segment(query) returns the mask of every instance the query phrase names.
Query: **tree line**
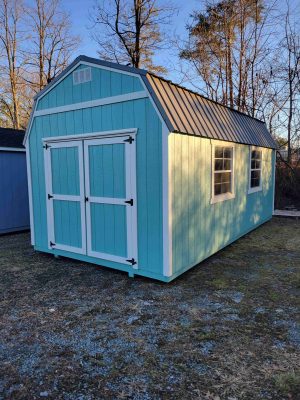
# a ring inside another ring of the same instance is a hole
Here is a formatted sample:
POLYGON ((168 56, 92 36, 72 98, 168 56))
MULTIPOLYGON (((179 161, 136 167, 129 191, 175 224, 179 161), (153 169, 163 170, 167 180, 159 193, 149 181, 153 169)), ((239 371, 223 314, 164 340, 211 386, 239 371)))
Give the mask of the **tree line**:
MULTIPOLYGON (((265 121, 273 136, 281 137, 281 144, 288 146, 288 162, 291 160, 293 148, 299 146, 300 128, 300 28, 295 17, 295 0, 204 0, 192 14, 185 29, 186 35, 172 33, 172 19, 178 10, 168 0, 95 0, 94 6, 90 11, 90 36, 95 42, 100 58, 140 68, 145 68, 156 74, 168 74, 166 64, 160 55, 163 49, 172 47, 174 57, 171 61, 171 67, 181 79, 181 83, 194 87, 202 94, 225 105, 265 121)), ((72 58, 80 42, 79 38, 73 34, 70 16, 63 9, 62 0, 32 0, 29 4, 24 0, 0 0, 0 124, 17 128, 26 127, 32 103, 32 97, 65 68, 72 58)))

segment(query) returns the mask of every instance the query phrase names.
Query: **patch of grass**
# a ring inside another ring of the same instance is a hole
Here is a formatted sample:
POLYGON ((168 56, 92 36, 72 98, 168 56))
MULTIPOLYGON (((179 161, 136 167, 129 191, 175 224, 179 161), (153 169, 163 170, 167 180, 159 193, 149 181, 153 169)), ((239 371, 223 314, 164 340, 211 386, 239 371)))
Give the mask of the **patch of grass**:
POLYGON ((200 333, 195 335, 195 339, 199 340, 197 341, 201 341, 216 340, 217 338, 217 334, 214 332, 200 332, 200 333))
POLYGON ((210 282, 213 287, 218 290, 225 289, 226 289, 230 286, 228 280, 224 277, 219 277, 215 279, 214 279, 210 282))
POLYGON ((279 292, 271 289, 268 291, 268 295, 271 301, 272 300, 273 302, 277 302, 280 298, 281 296, 279 292))
POLYGON ((284 373, 280 374, 275 377, 275 385, 277 389, 282 395, 287 396, 291 399, 299 399, 300 389, 300 371, 296 371, 298 372, 284 373))

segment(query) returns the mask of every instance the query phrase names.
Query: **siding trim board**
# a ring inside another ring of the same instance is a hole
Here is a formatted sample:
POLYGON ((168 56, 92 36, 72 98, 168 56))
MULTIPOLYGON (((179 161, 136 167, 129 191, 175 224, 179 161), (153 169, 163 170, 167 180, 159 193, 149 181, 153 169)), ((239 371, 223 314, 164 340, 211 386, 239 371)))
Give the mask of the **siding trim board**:
POLYGON ((5 147, 0 147, 0 151, 11 152, 26 152, 26 149, 21 148, 5 147))
POLYGON ((54 114, 68 112, 78 110, 95 107, 118 103, 145 98, 149 96, 145 91, 141 91, 137 92, 115 96, 109 97, 102 99, 93 100, 79 103, 76 103, 59 107, 44 109, 36 111, 34 115, 35 117, 54 114))

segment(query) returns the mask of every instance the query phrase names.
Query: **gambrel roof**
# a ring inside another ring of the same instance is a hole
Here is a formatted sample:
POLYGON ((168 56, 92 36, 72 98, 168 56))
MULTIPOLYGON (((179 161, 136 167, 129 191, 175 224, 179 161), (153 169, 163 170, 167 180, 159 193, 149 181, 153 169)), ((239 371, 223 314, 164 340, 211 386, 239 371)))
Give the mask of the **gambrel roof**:
POLYGON ((201 95, 148 72, 144 70, 83 56, 78 57, 56 78, 41 91, 36 95, 35 100, 42 96, 54 85, 66 75, 73 70, 75 66, 81 62, 98 65, 138 75, 141 77, 156 106, 167 126, 169 131, 184 134, 220 140, 276 149, 277 145, 268 130, 265 123, 238 111, 211 100, 201 95))

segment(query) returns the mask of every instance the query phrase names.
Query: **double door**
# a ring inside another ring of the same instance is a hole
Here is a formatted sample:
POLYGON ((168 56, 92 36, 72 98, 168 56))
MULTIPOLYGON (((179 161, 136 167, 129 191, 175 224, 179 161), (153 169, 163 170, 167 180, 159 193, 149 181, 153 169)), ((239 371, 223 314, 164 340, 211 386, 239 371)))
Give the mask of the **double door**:
POLYGON ((136 211, 136 194, 135 141, 132 136, 121 136, 101 138, 85 138, 77 140, 45 141, 44 148, 48 234, 49 248, 82 254, 115 262, 127 263, 137 268, 137 234, 136 211))

